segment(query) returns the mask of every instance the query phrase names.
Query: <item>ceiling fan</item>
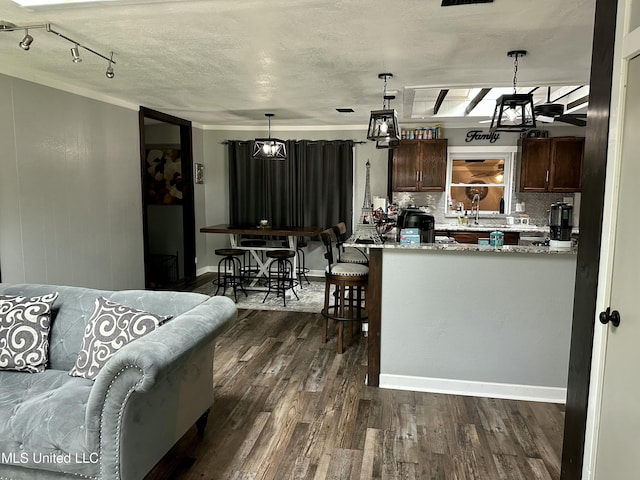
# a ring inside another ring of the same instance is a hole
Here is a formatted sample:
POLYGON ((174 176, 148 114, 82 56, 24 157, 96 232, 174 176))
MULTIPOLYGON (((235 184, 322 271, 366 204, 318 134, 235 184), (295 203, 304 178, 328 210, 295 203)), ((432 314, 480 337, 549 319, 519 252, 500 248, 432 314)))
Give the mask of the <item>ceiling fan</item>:
POLYGON ((586 126, 586 114, 564 114, 564 105, 559 103, 552 103, 550 100, 550 87, 548 87, 547 94, 547 99, 546 103, 534 106, 534 114, 537 121, 544 123, 550 123, 557 121, 583 127, 586 126))

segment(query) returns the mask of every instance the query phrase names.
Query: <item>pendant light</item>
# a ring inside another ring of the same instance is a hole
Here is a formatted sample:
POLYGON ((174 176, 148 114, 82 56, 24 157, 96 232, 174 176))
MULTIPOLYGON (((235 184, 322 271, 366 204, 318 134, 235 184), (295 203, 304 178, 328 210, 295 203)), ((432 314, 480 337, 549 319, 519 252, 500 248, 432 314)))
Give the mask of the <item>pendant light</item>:
POLYGON ((394 149, 400 147, 400 140, 398 139, 392 139, 388 138, 388 139, 381 140, 377 140, 376 143, 376 148, 379 149, 394 149))
MULTIPOLYGON (((397 112, 389 107, 389 101, 396 97, 386 94, 387 79, 394 76, 390 73, 380 73, 377 78, 384 79, 383 104, 382 110, 371 111, 367 139, 372 140, 377 142, 381 141, 383 145, 385 144, 390 145, 392 141, 400 141, 400 131, 397 116, 397 112)), ((388 148, 383 146, 379 148, 388 148)))
POLYGON ((256 138, 254 141, 253 158, 260 159, 271 159, 282 160, 287 159, 286 146, 284 141, 271 137, 270 128, 270 121, 274 114, 272 113, 265 113, 265 115, 268 119, 268 138, 256 138))
POLYGON ((508 56, 514 58, 513 94, 506 94, 497 98, 496 105, 492 119, 490 130, 492 132, 522 132, 527 130, 536 128, 536 123, 533 108, 533 96, 531 93, 525 94, 517 94, 517 81, 518 59, 528 53, 524 50, 514 50, 507 53, 508 56))

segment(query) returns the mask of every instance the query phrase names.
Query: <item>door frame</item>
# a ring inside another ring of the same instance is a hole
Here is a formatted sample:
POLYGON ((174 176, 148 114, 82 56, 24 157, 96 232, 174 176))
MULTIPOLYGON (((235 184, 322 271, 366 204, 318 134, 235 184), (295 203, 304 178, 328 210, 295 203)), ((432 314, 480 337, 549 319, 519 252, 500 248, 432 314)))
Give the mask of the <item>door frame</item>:
POLYGON ((148 220, 146 195, 144 193, 144 173, 146 169, 146 147, 144 123, 145 118, 151 119, 178 126, 180 130, 180 142, 183 185, 183 249, 183 270, 185 279, 196 279, 196 243, 195 220, 195 204, 193 178, 193 156, 192 125, 190 121, 141 106, 139 112, 140 154, 143 220, 143 230, 145 285, 149 289, 150 270, 148 220))
MULTIPOLYGON (((627 33, 632 0, 619 0, 618 5, 614 60, 612 73, 613 81, 611 92, 611 120, 604 206, 604 213, 600 270, 600 275, 597 300, 597 311, 603 310, 609 305, 611 293, 619 187, 626 94, 626 85, 629 61, 640 54, 640 27, 627 33)), ((595 330, 594 338, 589 406, 587 411, 584 461, 582 478, 591 479, 595 471, 604 376, 605 357, 609 328, 599 325, 595 330)))

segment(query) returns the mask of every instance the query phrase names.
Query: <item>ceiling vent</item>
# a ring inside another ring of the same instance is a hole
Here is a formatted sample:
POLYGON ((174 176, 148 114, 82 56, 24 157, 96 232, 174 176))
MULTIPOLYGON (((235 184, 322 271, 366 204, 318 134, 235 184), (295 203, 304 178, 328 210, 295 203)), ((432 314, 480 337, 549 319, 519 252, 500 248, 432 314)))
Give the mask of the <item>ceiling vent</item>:
POLYGON ((441 6, 443 7, 450 6, 463 5, 472 4, 489 3, 493 3, 493 0, 442 0, 442 2, 441 6))

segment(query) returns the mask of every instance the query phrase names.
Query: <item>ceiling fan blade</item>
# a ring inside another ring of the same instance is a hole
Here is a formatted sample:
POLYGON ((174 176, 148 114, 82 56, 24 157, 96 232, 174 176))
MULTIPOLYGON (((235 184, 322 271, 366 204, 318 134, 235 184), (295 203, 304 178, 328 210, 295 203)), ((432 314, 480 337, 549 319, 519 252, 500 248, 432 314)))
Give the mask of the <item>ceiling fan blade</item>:
POLYGON ((566 123, 577 126, 584 127, 586 126, 586 120, 580 119, 582 118, 577 118, 574 116, 567 115, 563 115, 557 118, 558 121, 566 123))
POLYGON ((536 121, 539 121, 543 123, 553 123, 554 121, 554 117, 542 115, 537 115, 536 117, 536 121))

